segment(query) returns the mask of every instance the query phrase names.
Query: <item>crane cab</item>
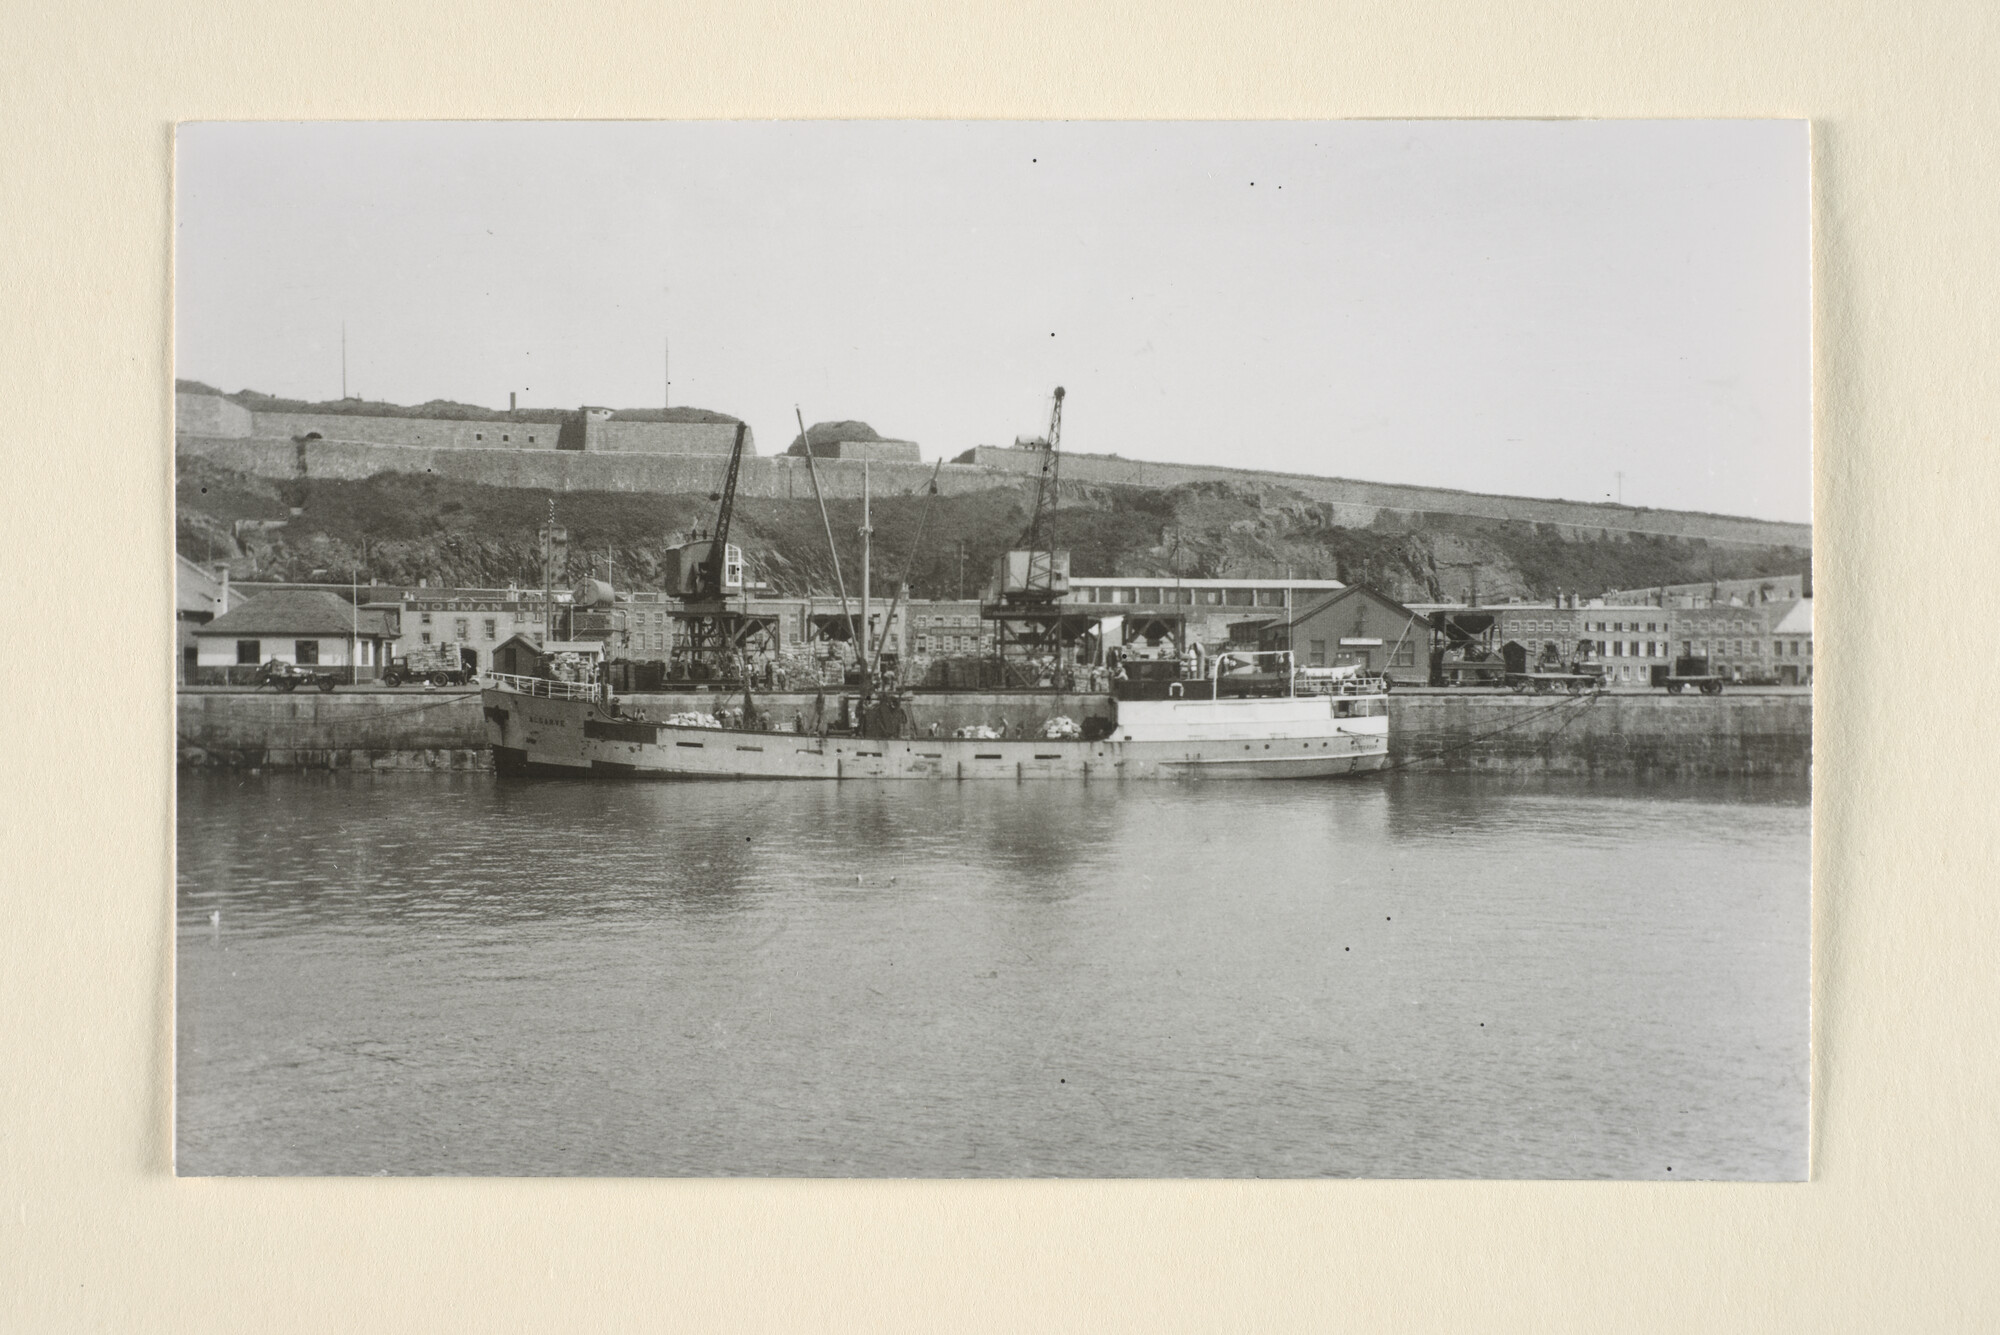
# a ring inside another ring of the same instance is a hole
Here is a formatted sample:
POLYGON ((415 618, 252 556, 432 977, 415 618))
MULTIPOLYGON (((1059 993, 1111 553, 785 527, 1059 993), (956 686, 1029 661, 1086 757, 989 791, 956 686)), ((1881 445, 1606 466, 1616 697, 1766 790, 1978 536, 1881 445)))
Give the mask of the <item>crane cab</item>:
POLYGON ((698 539, 670 549, 669 592, 685 601, 708 601, 742 591, 744 587, 744 563, 741 548, 733 544, 723 544, 718 580, 711 586, 712 572, 716 571, 716 543, 711 539, 698 539))

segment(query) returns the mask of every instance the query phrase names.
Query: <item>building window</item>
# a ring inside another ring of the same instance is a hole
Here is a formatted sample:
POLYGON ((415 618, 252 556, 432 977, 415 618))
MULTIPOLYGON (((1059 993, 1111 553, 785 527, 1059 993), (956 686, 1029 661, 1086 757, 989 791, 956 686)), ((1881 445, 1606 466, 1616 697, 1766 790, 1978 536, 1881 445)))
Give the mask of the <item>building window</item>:
POLYGON ((1414 667, 1416 649, 1413 642, 1406 640, 1393 649, 1389 662, 1389 666, 1402 667, 1414 667))
POLYGON ((1285 589, 1264 589, 1257 591, 1256 601, 1259 606, 1272 607, 1284 607, 1285 589))
POLYGON ((305 664, 316 665, 319 661, 319 643, 316 639, 295 641, 295 654, 294 661, 299 664, 305 664))
POLYGON ((1255 591, 1247 588, 1242 589, 1231 589, 1226 591, 1226 604, 1232 606, 1255 606, 1255 591))
POLYGON ((420 633, 420 643, 427 645, 432 643, 432 636, 431 632, 426 631, 420 633))
POLYGON ((503 432, 502 439, 503 443, 509 443, 511 440, 511 435, 503 432))
POLYGON ((1322 639, 1311 639, 1309 643, 1309 667, 1326 667, 1326 641, 1322 639))
POLYGON ((454 619, 454 638, 462 641, 469 638, 469 618, 459 617, 454 619))
POLYGON ((527 437, 527 443, 532 444, 536 443, 536 437, 532 434, 527 437))
POLYGON ((484 638, 489 642, 497 639, 497 618, 488 618, 483 621, 484 638))
POLYGON ((483 433, 475 432, 475 441, 480 442, 484 440, 483 433))
POLYGON ((236 644, 236 663, 240 665, 256 665, 261 663, 261 640, 238 640, 236 644))
POLYGON ((420 623, 425 626, 430 626, 432 623, 432 614, 427 611, 421 613, 420 618, 420 623))

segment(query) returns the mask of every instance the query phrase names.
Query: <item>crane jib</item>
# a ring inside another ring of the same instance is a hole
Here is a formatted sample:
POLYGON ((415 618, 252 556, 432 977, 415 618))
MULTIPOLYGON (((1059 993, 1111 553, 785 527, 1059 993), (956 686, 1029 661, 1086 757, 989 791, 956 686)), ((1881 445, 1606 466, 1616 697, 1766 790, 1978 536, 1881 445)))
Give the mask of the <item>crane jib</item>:
POLYGON ((707 597, 719 596, 724 586, 724 568, 727 557, 727 546, 748 424, 739 421, 736 425, 735 439, 729 461, 712 544, 700 567, 701 595, 707 597))

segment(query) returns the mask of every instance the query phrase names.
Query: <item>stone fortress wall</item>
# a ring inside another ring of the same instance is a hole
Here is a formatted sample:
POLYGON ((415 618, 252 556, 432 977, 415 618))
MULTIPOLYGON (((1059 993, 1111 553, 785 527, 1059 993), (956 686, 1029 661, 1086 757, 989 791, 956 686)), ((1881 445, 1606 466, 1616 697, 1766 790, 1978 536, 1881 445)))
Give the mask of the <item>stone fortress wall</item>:
MULTIPOLYGON (((220 395, 184 392, 176 393, 176 435, 228 439, 293 441, 305 437, 359 444, 439 449, 504 450, 568 450, 600 453, 727 456, 734 444, 735 423, 644 420, 645 414, 626 415, 607 409, 585 409, 573 414, 543 410, 478 419, 254 410, 220 395)), ((754 452, 754 435, 745 446, 754 452)))
POLYGON ((816 457, 822 460, 829 459, 917 463, 921 462, 920 448, 916 442, 884 439, 871 440, 851 440, 822 443, 816 447, 816 457))
MULTIPOLYGON (((646 421, 647 414, 585 408, 575 422, 480 420, 252 411, 217 394, 176 394, 176 445, 179 453, 263 477, 358 480, 384 473, 434 474, 488 485, 552 491, 709 492, 723 485, 735 423, 646 421)), ((1166 488, 1205 481, 1286 487, 1330 507, 1337 522, 1354 527, 1406 525, 1432 515, 1532 523, 1573 541, 1647 535, 1758 547, 1811 547, 1811 525, 1607 504, 1506 496, 1260 470, 1128 460, 1102 455, 1064 453, 1061 470, 1064 483, 1166 488)), ((832 497, 859 497, 865 468, 875 495, 920 494, 933 475, 910 441, 842 442, 838 456, 817 459, 823 492, 832 497)), ((1041 469, 1041 452, 1030 447, 976 446, 937 472, 940 491, 951 494, 1023 485, 1041 469)), ((807 500, 814 494, 805 457, 745 457, 739 480, 740 495, 807 500)))
MULTIPOLYGON (((180 435, 175 443, 181 456, 206 459, 224 467, 266 478, 360 480, 383 473, 430 474, 493 486, 561 492, 592 491, 655 493, 712 492, 724 485, 728 455, 712 453, 629 453, 385 445, 326 438, 297 445, 291 440, 180 435)), ((814 485, 803 457, 745 457, 739 477, 739 495, 784 499, 811 499, 814 485)), ((869 460, 866 471, 873 495, 923 494, 932 475, 932 464, 869 460)), ((937 473, 940 493, 955 494, 1021 485, 1018 475, 991 469, 947 464, 937 473)), ((829 497, 857 498, 862 494, 864 466, 861 460, 820 458, 817 462, 822 491, 829 497)))
MULTIPOLYGON (((718 455, 725 460, 734 447, 735 424, 726 422, 708 423, 683 423, 622 420, 614 415, 603 419, 585 416, 582 450, 587 453, 679 455, 718 455)), ((755 453, 754 433, 746 432, 746 457, 755 453)))
MULTIPOLYGON (((1490 495, 1446 489, 1237 468, 1128 460, 1109 456, 1064 452, 1060 465, 1064 481, 1166 488, 1204 481, 1280 485, 1334 507, 1339 518, 1350 526, 1365 527, 1384 517, 1394 521, 1428 513, 1550 525, 1569 538, 1645 534, 1764 546, 1811 546, 1811 525, 1748 518, 1597 503, 1490 495)), ((955 462, 1032 476, 1040 471, 1043 452, 1031 448, 981 445, 959 456, 955 462)))

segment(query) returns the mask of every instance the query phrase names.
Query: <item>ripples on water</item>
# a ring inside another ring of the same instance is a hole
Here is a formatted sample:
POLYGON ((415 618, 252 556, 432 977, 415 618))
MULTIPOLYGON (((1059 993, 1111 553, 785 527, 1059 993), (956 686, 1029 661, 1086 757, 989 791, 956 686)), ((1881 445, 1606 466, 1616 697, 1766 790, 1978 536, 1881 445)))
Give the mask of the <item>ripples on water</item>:
POLYGON ((186 775, 179 783, 178 1149, 182 1173, 591 1175, 1802 1177, 1806 1158, 1809 814, 1803 789, 1427 777, 1305 784, 609 784, 503 781, 484 775, 186 775))

